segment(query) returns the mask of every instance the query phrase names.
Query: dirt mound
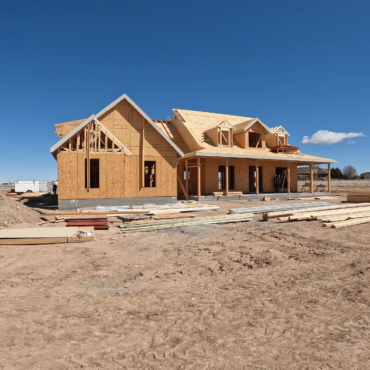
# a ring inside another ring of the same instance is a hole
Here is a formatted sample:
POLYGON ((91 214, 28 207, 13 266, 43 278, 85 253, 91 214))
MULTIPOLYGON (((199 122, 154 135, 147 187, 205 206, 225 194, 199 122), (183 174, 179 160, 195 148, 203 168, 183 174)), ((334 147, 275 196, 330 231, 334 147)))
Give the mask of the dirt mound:
POLYGON ((15 224, 24 223, 28 223, 35 224, 40 222, 40 214, 25 206, 21 203, 15 200, 11 199, 2 193, 0 196, 0 228, 10 226, 15 224))

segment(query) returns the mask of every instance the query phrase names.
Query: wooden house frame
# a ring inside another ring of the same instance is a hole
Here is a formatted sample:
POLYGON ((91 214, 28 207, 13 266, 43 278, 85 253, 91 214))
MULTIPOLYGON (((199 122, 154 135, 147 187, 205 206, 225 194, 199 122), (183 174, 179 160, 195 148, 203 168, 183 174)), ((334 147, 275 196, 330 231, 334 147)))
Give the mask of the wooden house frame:
MULTIPOLYGON (((153 120, 125 94, 97 113, 84 120, 71 121, 56 125, 56 131, 61 140, 50 149, 58 164, 58 194, 59 208, 66 209, 100 205, 122 205, 152 203, 175 203, 180 195, 188 199, 201 199, 202 196, 220 192, 226 196, 234 194, 251 194, 270 193, 274 191, 274 177, 278 174, 284 177, 282 191, 289 193, 298 191, 297 174, 297 166, 309 165, 311 169, 314 164, 327 164, 330 172, 330 165, 334 160, 306 155, 299 152, 297 147, 288 146, 288 132, 281 126, 271 129, 258 118, 244 117, 178 109, 174 109, 172 118, 165 120, 153 120)), ((310 191, 314 191, 312 172, 310 191)), ((328 176, 328 189, 330 192, 330 176, 328 176)))

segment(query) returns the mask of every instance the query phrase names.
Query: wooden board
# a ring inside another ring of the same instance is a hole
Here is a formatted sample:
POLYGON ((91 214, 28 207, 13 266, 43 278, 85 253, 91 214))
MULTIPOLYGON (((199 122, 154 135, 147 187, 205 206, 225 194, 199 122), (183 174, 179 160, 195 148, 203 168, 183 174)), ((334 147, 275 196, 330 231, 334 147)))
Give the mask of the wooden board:
POLYGON ((370 202, 370 193, 358 194, 354 193, 352 193, 347 194, 347 201, 350 202, 357 203, 366 202, 370 202))
POLYGON ((51 244, 66 243, 68 242, 68 238, 21 238, 17 239, 15 238, 13 239, 0 239, 0 245, 26 245, 31 244, 29 245, 42 244, 51 244))
POLYGON ((14 229, 0 230, 0 239, 18 239, 23 238, 21 239, 42 238, 64 238, 73 237, 78 231, 77 227, 70 228, 62 227, 45 227, 43 228, 34 228, 14 229))

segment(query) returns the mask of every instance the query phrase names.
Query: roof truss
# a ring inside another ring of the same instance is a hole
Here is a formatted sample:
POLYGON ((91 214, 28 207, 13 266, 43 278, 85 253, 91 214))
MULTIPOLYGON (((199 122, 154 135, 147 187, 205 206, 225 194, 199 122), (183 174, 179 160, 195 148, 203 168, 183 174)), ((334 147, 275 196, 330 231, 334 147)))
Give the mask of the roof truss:
POLYGON ((123 153, 130 156, 132 153, 108 130, 98 119, 94 118, 85 124, 86 125, 69 137, 67 141, 66 141, 58 147, 58 151, 80 152, 85 152, 89 149, 89 152, 108 153, 123 153))
POLYGON ((277 126, 279 127, 271 128, 270 130, 272 134, 276 133, 290 136, 290 134, 281 126, 277 126))

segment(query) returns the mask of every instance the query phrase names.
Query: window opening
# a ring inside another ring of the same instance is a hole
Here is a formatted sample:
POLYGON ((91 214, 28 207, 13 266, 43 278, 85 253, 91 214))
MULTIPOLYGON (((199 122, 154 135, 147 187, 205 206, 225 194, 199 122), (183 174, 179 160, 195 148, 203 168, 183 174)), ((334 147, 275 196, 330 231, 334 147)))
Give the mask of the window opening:
POLYGON ((154 161, 145 161, 144 164, 144 177, 145 181, 144 182, 144 186, 149 188, 156 187, 156 162, 154 161))
POLYGON ((261 134, 259 133, 255 133, 249 132, 249 147, 256 148, 262 148, 261 134))
MULTIPOLYGON (((99 188, 99 159, 90 159, 90 188, 99 188)), ((87 188, 87 159, 85 159, 85 188, 87 188)))

